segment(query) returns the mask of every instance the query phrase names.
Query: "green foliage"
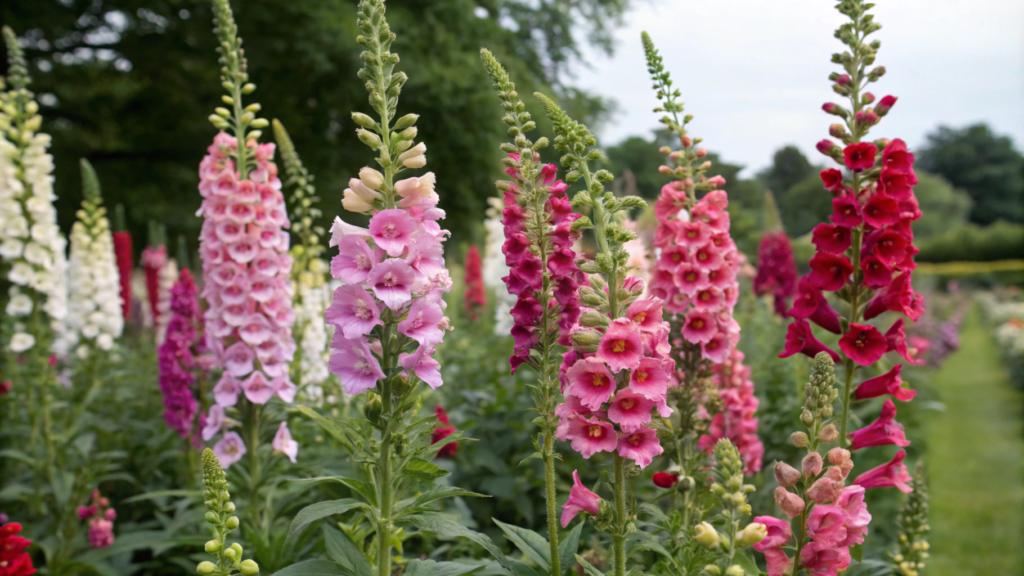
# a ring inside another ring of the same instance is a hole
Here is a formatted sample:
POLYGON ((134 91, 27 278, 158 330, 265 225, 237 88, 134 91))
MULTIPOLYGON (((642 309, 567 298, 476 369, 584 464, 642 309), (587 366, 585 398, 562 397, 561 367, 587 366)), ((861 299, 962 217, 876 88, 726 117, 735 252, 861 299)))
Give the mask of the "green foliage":
POLYGON ((941 175, 954 186, 965 190, 973 201, 973 206, 970 211, 970 222, 982 225, 990 224, 998 220, 1006 220, 1013 223, 1024 223, 1024 157, 1014 147, 1010 137, 998 136, 985 124, 977 124, 959 129, 943 126, 928 136, 928 143, 917 155, 918 165, 921 169, 941 175))
POLYGON ((792 145, 787 145, 775 152, 771 166, 757 175, 764 186, 778 195, 780 199, 797 184, 813 175, 817 175, 819 168, 813 166, 798 148, 792 145))
POLYGON ((986 227, 982 227, 972 224, 963 225, 919 243, 920 251, 917 259, 923 262, 974 261, 990 261, 1012 259, 1019 259, 1024 253, 1024 225, 999 221, 986 227))
POLYGON ((941 235, 952 229, 965 224, 973 201, 962 189, 952 187, 945 178, 928 173, 917 171, 918 183, 913 189, 923 215, 919 220, 913 223, 914 238, 919 241, 941 235))
POLYGON ((832 204, 833 197, 828 191, 824 190, 820 177, 815 173, 806 177, 778 196, 778 202, 785 228, 790 237, 798 237, 809 233, 819 223, 826 222, 833 211, 832 204))

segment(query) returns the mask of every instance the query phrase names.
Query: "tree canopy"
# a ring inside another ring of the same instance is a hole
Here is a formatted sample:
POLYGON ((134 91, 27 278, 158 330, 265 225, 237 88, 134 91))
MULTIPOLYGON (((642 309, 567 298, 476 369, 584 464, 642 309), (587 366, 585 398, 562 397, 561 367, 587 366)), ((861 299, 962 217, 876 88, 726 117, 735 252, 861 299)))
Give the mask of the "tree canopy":
MULTIPOLYGON (((142 239, 149 219, 165 223, 172 233, 198 234, 198 163, 215 132, 206 118, 221 101, 210 3, 203 0, 43 0, 0 3, 0 19, 19 33, 30 63, 34 89, 43 105, 44 130, 52 134, 61 224, 69 227, 80 198, 76 163, 81 156, 94 163, 111 205, 124 203, 130 229, 142 239)), ((500 109, 477 53, 485 45, 504 61, 525 94, 548 87, 567 100, 578 115, 600 112, 605 104, 583 92, 568 88, 562 79, 586 41, 611 49, 611 32, 629 0, 562 0, 538 3, 527 0, 389 0, 387 16, 398 36, 394 50, 403 58, 398 67, 410 76, 400 106, 403 113, 418 113, 442 199, 441 206, 448 211, 447 226, 458 236, 472 236, 501 168, 498 146, 504 137, 500 109)), ((283 121, 317 184, 327 219, 340 212, 341 192, 369 157, 353 133, 352 111, 368 111, 367 95, 356 75, 361 47, 356 43, 355 0, 250 0, 236 4, 236 17, 263 115, 283 121)))

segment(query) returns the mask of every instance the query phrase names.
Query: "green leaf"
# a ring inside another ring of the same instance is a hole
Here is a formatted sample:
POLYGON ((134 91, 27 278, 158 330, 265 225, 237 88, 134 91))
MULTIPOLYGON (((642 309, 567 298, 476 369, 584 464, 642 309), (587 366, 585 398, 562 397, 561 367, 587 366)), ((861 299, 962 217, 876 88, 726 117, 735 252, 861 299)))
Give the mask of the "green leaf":
POLYGON ((630 533, 626 539, 627 557, 637 552, 645 550, 652 551, 662 555, 669 559, 673 558, 672 556, 655 536, 647 532, 641 531, 630 533))
POLYGON ((551 572, 551 558, 549 542, 541 535, 531 530, 503 523, 496 519, 491 520, 502 530, 506 538, 510 541, 528 557, 549 573, 551 572))
POLYGON ((201 492, 197 490, 171 489, 173 490, 167 490, 148 492, 131 497, 121 501, 121 504, 127 504, 141 501, 167 497, 197 497, 201 496, 201 492))
POLYGON ((605 576, 603 573, 593 566, 582 557, 578 553, 575 557, 577 562, 583 569, 585 573, 589 576, 605 576))
POLYGON ((644 503, 639 505, 639 510, 640 510, 648 514, 654 519, 659 522, 666 522, 670 519, 660 508, 649 503, 644 503))
POLYGON ((355 576, 373 576, 374 572, 373 568, 366 559, 362 551, 351 541, 347 535, 337 529, 326 526, 324 528, 326 548, 328 556, 343 568, 355 576))
POLYGON ((453 516, 431 512, 410 516, 406 519, 420 530, 443 537, 454 538, 459 537, 468 539, 478 544, 488 551, 503 567, 515 573, 508 559, 488 536, 469 529, 462 525, 453 516))
POLYGON ((756 562, 749 551, 737 551, 733 559, 735 563, 741 566, 744 570, 745 574, 753 576, 759 576, 762 574, 756 562))
POLYGON ((407 475, 417 480, 427 482, 448 475, 449 472, 430 462, 420 458, 411 458, 402 471, 407 475))
POLYGON ((296 515, 291 524, 287 538, 290 539, 297 535, 306 525, 318 520, 332 515, 339 514, 358 508, 369 509, 368 505, 350 498, 345 499, 335 500, 321 502, 305 507, 296 515))
POLYGON ((437 562, 430 560, 413 560, 408 563, 403 573, 404 576, 462 576, 476 572, 484 567, 479 565, 464 564, 453 562, 437 562))
POLYGON ((406 513, 414 513, 423 511, 422 507, 428 504, 445 498, 460 497, 472 497, 489 498, 489 496, 468 491, 461 488, 449 486, 437 486, 414 499, 407 499, 398 504, 396 517, 406 513))
POLYGON ((298 405, 293 409, 302 413, 314 421, 333 437, 340 442, 352 453, 353 443, 347 430, 339 423, 323 416, 308 406, 298 405))
POLYGON ((271 576, 350 576, 341 567, 332 562, 324 560, 307 560, 293 565, 276 572, 271 576))
POLYGON ((851 557, 859 563, 863 563, 863 544, 858 544, 851 547, 850 550, 851 557))
MULTIPOLYGON (((558 554, 560 561, 560 567, 563 573, 569 570, 575 565, 574 560, 578 548, 580 537, 584 522, 578 522, 565 538, 560 541, 558 554)), ((562 575, 552 575, 556 576, 562 575)))

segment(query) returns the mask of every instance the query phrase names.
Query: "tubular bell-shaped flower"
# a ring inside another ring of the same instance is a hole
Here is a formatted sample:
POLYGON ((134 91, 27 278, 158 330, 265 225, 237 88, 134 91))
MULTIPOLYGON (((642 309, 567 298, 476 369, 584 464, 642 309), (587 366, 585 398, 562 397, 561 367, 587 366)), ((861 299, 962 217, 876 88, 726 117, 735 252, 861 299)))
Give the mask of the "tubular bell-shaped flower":
MULTIPOLYGON (((909 401, 916 393, 901 387, 899 363, 886 373, 855 385, 856 372, 873 367, 887 352, 895 351, 909 362, 915 362, 907 346, 903 317, 884 328, 866 324, 887 311, 895 311, 914 321, 923 313, 923 298, 915 293, 910 282, 917 250, 911 225, 922 216, 912 188, 918 181, 913 169, 914 157, 902 139, 867 141, 869 130, 890 110, 896 99, 890 96, 875 104, 875 96, 865 90, 885 74, 884 66, 872 67, 881 42, 866 39, 881 27, 868 12, 873 5, 861 0, 842 0, 836 8, 849 19, 835 34, 849 49, 846 53, 833 55, 833 62, 844 68, 830 76, 834 92, 849 99, 849 107, 827 102, 822 110, 843 120, 842 124, 833 124, 829 133, 842 140, 842 147, 825 139, 817 148, 845 169, 828 168, 820 173, 824 188, 834 196, 831 221, 817 225, 812 235, 817 252, 810 262, 812 273, 800 281, 799 294, 790 315, 797 319, 790 325, 785 348, 780 357, 827 350, 836 362, 844 365, 845 381, 840 397, 842 409, 837 422, 840 446, 857 449, 894 443, 903 446, 908 443, 895 419, 895 405, 888 400, 879 419, 864 429, 847 434, 852 401, 889 394, 902 401, 909 401), (809 321, 839 335, 840 354, 827 349, 814 337, 809 321), (846 317, 841 319, 822 292, 835 292, 834 297, 845 302, 846 317)), ((865 487, 895 485, 875 478, 891 478, 903 490, 905 469, 900 474, 867 476, 865 487)))
MULTIPOLYGON (((247 416, 248 451, 257 461, 261 406, 275 394, 290 403, 295 393, 287 371, 295 351, 291 330, 295 317, 289 288, 292 260, 288 253, 289 237, 283 229, 289 225, 276 164, 272 160, 276 146, 257 142, 269 121, 255 116, 260 104, 243 105, 242 97, 253 92, 230 6, 225 0, 214 1, 214 19, 221 46, 221 71, 228 94, 223 98, 234 110, 220 108, 209 119, 219 131, 201 163, 199 191, 203 198, 198 214, 204 218, 199 242, 204 281, 201 295, 209 305, 204 313, 205 345, 224 370, 214 397, 224 407, 237 405, 247 416), (246 399, 239 404, 238 392, 243 392, 246 399)), ((223 450, 222 464, 229 465, 246 451, 242 438, 230 431, 218 444, 223 450)))
POLYGON ((88 358, 95 350, 110 351, 122 332, 124 324, 119 273, 115 259, 113 239, 100 192, 100 187, 95 171, 86 159, 81 159, 81 167, 84 199, 71 232, 69 270, 70 284, 75 287, 70 293, 68 324, 73 336, 79 343, 76 353, 80 358, 88 358))
MULTIPOLYGON (((550 551, 554 570, 558 569, 558 531, 555 500, 554 443, 557 428, 564 431, 582 429, 582 422, 557 427, 559 391, 558 366, 562 358, 562 347, 571 345, 571 334, 581 314, 579 288, 584 277, 578 268, 573 245, 580 235, 572 226, 579 216, 573 213, 565 194, 568 186, 557 178, 557 166, 541 164, 538 151, 548 144, 545 138, 532 143, 525 135, 536 127, 508 75, 494 56, 484 48, 481 57, 506 114, 503 119, 514 142, 502 145, 506 173, 511 180, 497 183, 501 196, 501 229, 492 221, 488 226, 488 248, 493 252, 500 234, 504 266, 497 260, 497 253, 488 253, 492 274, 506 268, 503 286, 495 288, 499 295, 498 314, 502 313, 501 301, 512 304, 505 319, 499 318, 499 326, 507 326, 507 318, 511 316, 514 347, 510 361, 512 373, 525 363, 538 374, 538 386, 534 399, 544 437, 541 452, 545 467, 546 505, 550 551)), ((614 431, 609 435, 606 426, 593 429, 600 435, 579 437, 572 443, 589 454, 615 445, 614 431)), ((580 374, 578 378, 604 379, 606 386, 613 386, 608 375, 597 372, 593 374, 580 374)), ((601 399, 593 398, 593 403, 600 404, 601 399)))
MULTIPOLYGON (((159 384, 165 406, 164 415, 167 425, 178 432, 182 438, 191 439, 198 445, 196 431, 198 405, 194 390, 197 374, 205 361, 199 358, 204 351, 201 338, 202 320, 197 299, 197 290, 192 274, 185 268, 181 273, 179 280, 171 290, 171 309, 166 338, 158 350, 159 384)), ((217 404, 221 414, 224 408, 217 404)))

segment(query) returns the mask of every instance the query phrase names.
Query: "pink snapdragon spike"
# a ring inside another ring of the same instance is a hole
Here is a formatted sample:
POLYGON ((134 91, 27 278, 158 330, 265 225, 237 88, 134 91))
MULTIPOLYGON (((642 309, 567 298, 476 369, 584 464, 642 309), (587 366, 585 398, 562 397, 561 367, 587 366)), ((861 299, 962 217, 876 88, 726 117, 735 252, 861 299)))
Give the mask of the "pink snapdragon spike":
POLYGON ((600 514, 600 508, 601 498, 595 493, 586 488, 579 479, 578 471, 574 469, 573 476, 573 485, 566 503, 563 507, 563 512, 560 520, 563 528, 567 528, 573 519, 581 512, 586 512, 592 516, 596 516, 600 514))
MULTIPOLYGON (((98 490, 93 490, 90 506, 80 506, 77 511, 80 520, 88 520, 88 538, 90 546, 95 549, 107 548, 114 543, 113 522, 117 517, 115 509, 111 507, 108 498, 102 496, 98 490)), ((3 569, 4 550, 0 547, 0 569, 3 569)))
MULTIPOLYGON (((214 391, 214 399, 223 406, 235 406, 240 391, 249 403, 257 405, 268 403, 278 389, 288 390, 287 369, 296 348, 290 331, 295 316, 291 310, 289 238, 283 228, 289 226, 277 168, 272 160, 275 148, 273 144, 258 144, 252 139, 246 143, 246 167, 235 166, 240 154, 236 138, 220 132, 200 164, 200 192, 204 199, 198 213, 204 220, 199 240, 205 284, 201 294, 208 304, 204 317, 206 345, 224 369, 224 374, 214 391)), ((226 467, 238 459, 231 455, 246 450, 237 435, 229 441, 227 435, 217 444, 226 456, 220 460, 226 467)))
POLYGON ((718 388, 722 410, 713 416, 706 433, 699 438, 697 445, 710 454, 719 439, 728 438, 736 447, 744 461, 744 475, 754 475, 762 469, 762 459, 765 449, 757 433, 758 427, 758 420, 755 415, 759 402, 754 393, 754 385, 750 378, 752 370, 742 362, 746 356, 739 350, 733 347, 729 356, 724 363, 713 366, 713 379, 718 388))

